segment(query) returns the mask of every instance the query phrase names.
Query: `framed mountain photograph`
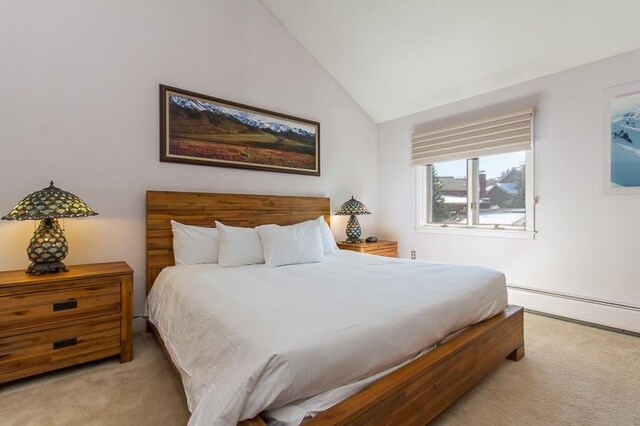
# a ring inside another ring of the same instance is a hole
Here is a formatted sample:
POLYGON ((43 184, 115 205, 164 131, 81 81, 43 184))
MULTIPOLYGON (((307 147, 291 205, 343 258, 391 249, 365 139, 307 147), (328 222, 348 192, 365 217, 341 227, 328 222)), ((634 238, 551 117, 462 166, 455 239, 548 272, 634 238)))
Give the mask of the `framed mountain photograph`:
POLYGON ((320 123, 245 105, 160 84, 160 101, 161 109, 160 126, 160 161, 249 169, 320 176, 320 123))
POLYGON ((610 192, 635 192, 640 190, 640 82, 608 89, 609 95, 606 101, 608 109, 607 126, 605 126, 605 136, 608 146, 606 158, 607 165, 606 172, 610 192))

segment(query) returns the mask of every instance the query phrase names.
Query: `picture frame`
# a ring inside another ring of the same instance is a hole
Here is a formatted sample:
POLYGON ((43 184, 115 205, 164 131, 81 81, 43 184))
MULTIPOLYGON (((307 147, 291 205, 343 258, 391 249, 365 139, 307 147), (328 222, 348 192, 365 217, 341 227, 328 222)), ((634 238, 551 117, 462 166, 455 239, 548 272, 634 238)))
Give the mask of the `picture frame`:
POLYGON ((309 120, 161 84, 160 89, 160 162, 167 162, 202 165, 320 176, 320 122, 309 120))
POLYGON ((603 186, 606 194, 635 194, 640 193, 640 80, 611 87, 604 89, 603 104, 603 186))

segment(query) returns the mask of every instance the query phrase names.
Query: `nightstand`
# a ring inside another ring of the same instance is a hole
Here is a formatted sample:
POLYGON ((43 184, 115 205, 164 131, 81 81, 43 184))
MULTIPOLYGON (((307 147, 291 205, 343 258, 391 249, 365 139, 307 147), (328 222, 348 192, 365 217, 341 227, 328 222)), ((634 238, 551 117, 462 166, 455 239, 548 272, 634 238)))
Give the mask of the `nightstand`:
POLYGON ((35 276, 27 274, 22 270, 18 271, 0 272, 0 383, 107 357, 119 355, 122 363, 132 360, 132 294, 133 270, 124 262, 105 263, 70 266, 69 271, 35 276))
POLYGON ((357 252, 370 254, 391 257, 397 257, 397 241, 383 241, 379 240, 378 242, 370 243, 364 242, 360 243, 338 242, 337 244, 340 249, 345 250, 357 251, 357 252))

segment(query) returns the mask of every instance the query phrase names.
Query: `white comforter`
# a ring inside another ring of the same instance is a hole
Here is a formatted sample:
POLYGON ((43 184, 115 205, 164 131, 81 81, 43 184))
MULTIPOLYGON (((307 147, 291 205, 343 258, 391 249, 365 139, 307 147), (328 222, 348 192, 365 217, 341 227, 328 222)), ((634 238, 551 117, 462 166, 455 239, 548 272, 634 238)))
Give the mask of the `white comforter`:
POLYGON ((222 268, 216 265, 199 265, 164 268, 147 299, 147 315, 158 330, 182 376, 191 415, 189 425, 234 425, 240 420, 254 417, 265 409, 274 408, 362 379, 405 361, 453 332, 496 315, 506 307, 507 297, 504 274, 482 267, 451 265, 378 257, 346 251, 326 256, 325 262, 276 268, 257 265, 234 268, 222 268))

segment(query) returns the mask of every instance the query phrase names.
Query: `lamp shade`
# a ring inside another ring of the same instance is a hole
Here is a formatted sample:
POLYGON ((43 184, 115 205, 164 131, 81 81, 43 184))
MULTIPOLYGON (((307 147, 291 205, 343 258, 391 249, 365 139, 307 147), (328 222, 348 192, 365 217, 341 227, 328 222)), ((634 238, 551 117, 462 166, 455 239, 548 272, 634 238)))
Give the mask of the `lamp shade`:
POLYGON ((52 180, 49 186, 39 191, 33 192, 20 201, 2 220, 38 220, 56 218, 68 218, 94 216, 98 214, 91 209, 85 202, 73 194, 55 187, 52 180))
POLYGON ((371 213, 365 205, 361 202, 357 200, 352 196, 350 200, 346 201, 335 214, 338 215, 367 215, 371 213))

